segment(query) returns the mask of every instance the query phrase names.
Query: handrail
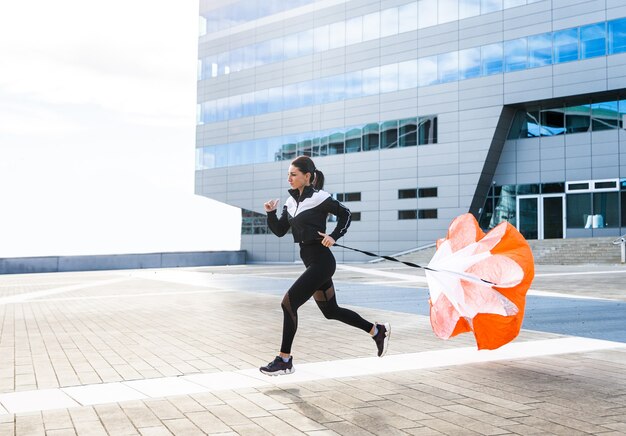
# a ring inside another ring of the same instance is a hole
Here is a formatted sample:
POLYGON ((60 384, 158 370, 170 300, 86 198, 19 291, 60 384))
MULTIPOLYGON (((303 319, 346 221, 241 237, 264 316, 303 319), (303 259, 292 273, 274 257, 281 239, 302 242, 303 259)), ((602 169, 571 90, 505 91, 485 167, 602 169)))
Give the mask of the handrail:
POLYGON ((626 263, 626 234, 625 234, 620 237, 614 240, 613 243, 615 245, 621 245, 621 263, 626 263))

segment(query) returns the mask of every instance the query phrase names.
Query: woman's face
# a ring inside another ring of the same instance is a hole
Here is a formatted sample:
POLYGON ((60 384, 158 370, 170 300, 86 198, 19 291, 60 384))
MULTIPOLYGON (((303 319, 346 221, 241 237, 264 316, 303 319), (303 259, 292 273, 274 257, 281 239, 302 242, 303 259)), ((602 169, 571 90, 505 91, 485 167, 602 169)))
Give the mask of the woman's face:
POLYGON ((288 173, 288 181, 292 189, 301 189, 309 184, 310 173, 305 174, 300 171, 296 166, 290 165, 288 173))

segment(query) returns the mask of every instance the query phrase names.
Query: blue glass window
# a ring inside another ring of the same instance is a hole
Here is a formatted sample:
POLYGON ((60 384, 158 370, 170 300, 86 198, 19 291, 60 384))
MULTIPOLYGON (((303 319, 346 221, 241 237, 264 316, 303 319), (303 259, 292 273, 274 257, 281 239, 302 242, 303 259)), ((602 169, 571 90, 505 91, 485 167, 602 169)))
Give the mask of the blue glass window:
POLYGON ((283 39, 284 56, 286 59, 293 58, 298 56, 298 34, 289 34, 291 35, 286 35, 283 39))
POLYGON ((481 72, 481 53, 480 48, 471 48, 459 51, 459 79, 467 79, 480 76, 481 72))
POLYGON ((329 28, 328 24, 323 26, 319 26, 314 29, 314 52, 320 52, 328 50, 330 42, 329 35, 329 28))
POLYGON ((327 103, 331 101, 331 94, 330 96, 332 85, 332 81, 326 78, 315 79, 314 84, 315 91, 314 98, 315 104, 322 104, 327 103))
POLYGON ((271 45, 269 40, 260 42, 255 45, 256 50, 255 63, 256 66, 261 66, 266 64, 270 62, 271 54, 271 45))
POLYGON ((217 104, 216 101, 209 101, 207 102, 203 102, 201 106, 201 110, 203 123, 208 123, 216 121, 217 118, 216 113, 217 104))
POLYGON ((591 126, 590 109, 590 105, 582 105, 578 106, 573 106, 565 108, 566 118, 565 120, 566 124, 566 133, 579 133, 588 132, 591 126))
POLYGON ((496 43, 494 44, 486 45, 481 47, 481 67, 482 75, 489 75, 499 73, 501 73, 503 68, 503 48, 502 43, 496 43))
POLYGON ((509 72, 522 70, 527 68, 528 64, 527 55, 527 38, 520 38, 514 40, 506 41, 504 44, 504 55, 505 71, 509 72))
POLYGON ((356 72, 345 73, 345 88, 346 98, 351 98, 358 97, 363 95, 362 88, 362 71, 354 71, 356 72))
POLYGON ((488 13, 502 10, 503 6, 502 4, 502 0, 481 0, 481 14, 485 14, 488 13))
POLYGON ((609 101, 607 102, 597 103, 591 104, 592 122, 592 131, 612 130, 619 128, 619 121, 618 116, 619 114, 617 101, 609 101))
POLYGON ((232 50, 230 53, 230 66, 231 72, 237 72, 243 70, 244 54, 244 48, 243 47, 232 50))
POLYGON ((380 38, 380 16, 379 12, 375 12, 363 16, 363 25, 362 27, 363 41, 367 41, 376 39, 380 38))
POLYGON ((380 68, 378 67, 367 69, 362 71, 362 89, 363 95, 377 95, 380 91, 380 68))
POLYGON ((390 65, 380 66, 380 92, 392 92, 398 90, 398 64, 388 64, 390 65))
POLYGON ((559 63, 578 60, 579 56, 578 37, 578 28, 572 28, 574 29, 569 29, 553 32, 553 38, 554 60, 555 63, 559 63))
POLYGON ((314 94, 313 83, 310 81, 306 81, 298 84, 298 94, 299 102, 298 106, 301 107, 312 105, 314 100, 314 94))
POLYGON ((339 74, 341 75, 332 76, 324 79, 328 81, 328 88, 329 92, 327 102, 337 101, 344 100, 346 97, 345 74, 339 74))
POLYGON ((626 52, 626 18, 622 18, 622 19, 610 21, 608 22, 609 38, 609 54, 615 54, 619 53, 626 52))
POLYGON ((408 89, 413 88, 417 86, 418 77, 417 70, 417 60, 412 60, 410 61, 402 62, 398 64, 399 77, 398 80, 398 89, 408 89))
POLYGON ((506 9, 519 6, 526 5, 526 0, 504 0, 504 9, 506 9))
POLYGON ((433 56, 429 57, 418 59, 418 86, 425 86, 437 83, 438 79, 437 68, 437 56, 433 56))
POLYGON ((228 147, 227 143, 222 145, 218 145, 213 147, 213 158, 216 167, 224 167, 228 166, 228 147))
POLYGON ((256 105, 255 113, 258 115, 259 114, 267 113, 269 106, 269 93, 268 89, 265 89, 254 92, 254 98, 256 105))
POLYGON ((380 28, 380 36, 384 37, 398 34, 398 8, 389 8, 381 11, 380 17, 381 21, 380 28))
POLYGON ((216 105, 215 120, 220 121, 228 120, 230 115, 229 113, 228 98, 222 98, 215 101, 216 105))
POLYGON ((412 31, 417 29, 417 2, 413 2, 399 7, 399 33, 405 32, 412 31))
POLYGON ((552 64, 552 33, 544 33, 546 34, 537 35, 528 37, 529 68, 539 67, 552 64))
POLYGON ((565 133, 565 112, 562 107, 558 108, 545 109, 540 112, 541 130, 541 136, 549 136, 560 135, 565 133))
POLYGON ((580 27, 580 46, 581 58, 583 59, 606 55, 606 23, 601 23, 580 27))
POLYGON ((284 59, 283 38, 275 38, 270 41, 270 62, 278 62, 284 59))
POLYGON ((422 0, 418 2, 418 28, 423 28, 432 26, 437 25, 438 21, 437 14, 438 14, 437 7, 437 0, 422 0))
POLYGON ((440 24, 455 21, 457 21, 459 16, 459 0, 439 0, 438 5, 438 21, 440 24))
POLYGON ((233 95, 228 98, 229 116, 230 119, 242 118, 243 109, 242 106, 242 95, 233 95))
POLYGON ((346 44, 346 37, 345 22, 343 21, 330 24, 329 30, 330 32, 330 40, 329 47, 330 49, 344 47, 346 44))
POLYGON ((347 20, 346 25, 346 45, 354 44, 362 42, 362 38, 363 30, 362 25, 362 18, 363 17, 360 16, 347 20))
POLYGON ((283 106, 283 110, 287 110, 299 107, 298 83, 294 84, 290 84, 283 87, 283 94, 282 98, 283 106))
POLYGON ((255 110, 254 93, 247 93, 242 96, 242 117, 252 116, 256 114, 255 110))
POLYGON ((298 55, 301 56, 307 55, 313 53, 314 47, 314 33, 312 29, 306 30, 298 33, 298 55))
POLYGON ((454 52, 438 55, 438 77, 440 82, 444 83, 458 80, 458 52, 454 52))
POLYGON ((254 66, 255 62, 255 50, 254 46, 248 46, 244 48, 243 68, 251 68, 254 66))
POLYGON ((461 19, 470 17, 480 15, 480 0, 459 0, 459 18, 461 19))

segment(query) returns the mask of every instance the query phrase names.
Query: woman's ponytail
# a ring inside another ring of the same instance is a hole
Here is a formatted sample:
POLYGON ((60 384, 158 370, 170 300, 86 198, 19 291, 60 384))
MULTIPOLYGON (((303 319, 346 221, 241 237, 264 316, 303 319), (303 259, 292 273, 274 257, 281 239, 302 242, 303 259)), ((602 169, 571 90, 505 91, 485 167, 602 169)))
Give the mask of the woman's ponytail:
POLYGON ((316 169, 314 171, 314 178, 312 183, 314 188, 317 190, 319 190, 323 189, 324 181, 324 176, 323 174, 320 170, 316 169))

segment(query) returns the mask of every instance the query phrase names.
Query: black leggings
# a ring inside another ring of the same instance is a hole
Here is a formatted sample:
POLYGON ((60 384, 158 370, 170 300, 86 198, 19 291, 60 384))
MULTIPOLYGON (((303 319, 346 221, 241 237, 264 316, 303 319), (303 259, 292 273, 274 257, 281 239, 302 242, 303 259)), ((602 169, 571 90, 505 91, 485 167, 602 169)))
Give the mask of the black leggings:
POLYGON ((297 309, 313 296, 319 308, 327 319, 335 319, 368 332, 372 330, 373 324, 365 320, 354 311, 339 307, 336 300, 332 277, 336 268, 336 262, 330 249, 318 243, 300 246, 300 255, 306 267, 304 272, 291 287, 285 295, 281 304, 284 314, 282 343, 280 353, 290 354, 298 323, 297 309))

